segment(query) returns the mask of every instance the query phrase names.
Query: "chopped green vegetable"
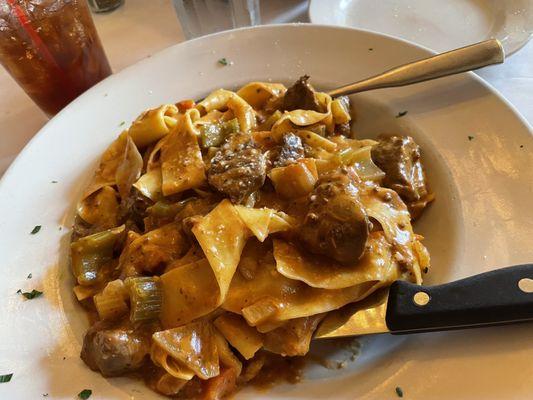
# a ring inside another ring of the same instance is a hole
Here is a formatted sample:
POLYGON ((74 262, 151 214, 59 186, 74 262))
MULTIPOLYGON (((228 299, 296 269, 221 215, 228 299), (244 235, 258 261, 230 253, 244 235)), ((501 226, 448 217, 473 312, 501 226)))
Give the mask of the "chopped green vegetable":
POLYGON ((113 251, 116 244, 125 234, 125 225, 121 226, 81 238, 71 244, 72 270, 80 285, 87 286, 94 284, 101 280, 103 276, 104 265, 109 263, 113 258, 113 251))
POLYGON ((40 231, 42 226, 40 225, 36 225, 30 233, 31 234, 33 235, 39 232, 40 231))
POLYGON ((41 296, 43 293, 44 292, 33 289, 31 292, 23 292, 19 289, 17 292, 17 293, 22 295, 23 296, 27 299, 30 300, 41 296))
POLYGON ((396 387, 395 390, 398 397, 402 398, 404 394, 402 389, 400 387, 396 387))
POLYGON ((227 66, 228 64, 228 62, 226 58, 222 58, 218 60, 218 63, 224 66, 227 66))
POLYGON ((92 394, 92 390, 88 389, 83 389, 78 395, 79 398, 83 400, 87 400, 92 394))
POLYGON ((189 202, 195 199, 193 196, 184 200, 174 203, 170 203, 166 201, 162 200, 158 201, 152 206, 147 209, 148 214, 157 218, 174 218, 185 206, 189 202))
POLYGON ((409 112, 407 111, 401 111, 403 112, 399 112, 396 117, 397 118, 399 118, 404 116, 409 112))
POLYGON ((8 374, 0 375, 0 383, 5 383, 10 382, 13 375, 13 373, 8 374))
POLYGON ((159 280, 155 277, 130 277, 125 280, 125 284, 129 291, 130 297, 130 307, 131 305, 130 320, 134 322, 159 318, 158 317, 161 309, 162 299, 162 290, 159 280))
POLYGON ((51 183, 58 183, 58 181, 54 180, 52 180, 51 183))
POLYGON ((30 273, 29 275, 28 273, 27 279, 32 279, 32 273, 30 273))
POLYGON ((474 139, 474 136, 469 135, 468 138, 469 142, 470 141, 474 139))
POLYGON ((224 141, 229 134, 237 132, 240 130, 239 122, 235 117, 234 119, 224 122, 213 124, 208 124, 204 125, 201 129, 200 138, 200 142, 203 148, 216 147, 220 146, 224 141))
POLYGON ((125 121, 122 121, 119 125, 119 127, 121 127, 125 125, 125 121))

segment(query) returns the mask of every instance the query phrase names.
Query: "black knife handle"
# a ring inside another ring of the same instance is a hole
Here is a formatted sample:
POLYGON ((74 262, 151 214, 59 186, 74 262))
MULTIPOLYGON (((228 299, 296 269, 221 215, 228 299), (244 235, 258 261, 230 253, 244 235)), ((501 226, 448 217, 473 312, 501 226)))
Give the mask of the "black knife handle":
POLYGON ((533 264, 527 264, 499 269, 477 275, 453 282, 435 286, 422 286, 403 281, 395 281, 390 288, 386 314, 386 323, 391 332, 397 334, 451 330, 493 325, 501 325, 514 322, 533 320, 533 292, 530 292, 533 276, 533 264), (428 300, 429 295, 429 301, 424 305, 419 305, 428 300))

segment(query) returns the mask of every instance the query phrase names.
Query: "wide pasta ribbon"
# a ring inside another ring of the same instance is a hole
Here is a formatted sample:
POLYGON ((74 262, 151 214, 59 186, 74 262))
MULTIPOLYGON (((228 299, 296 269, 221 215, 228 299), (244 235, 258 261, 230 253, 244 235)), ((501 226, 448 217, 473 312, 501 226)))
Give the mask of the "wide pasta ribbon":
POLYGON ((287 89, 283 84, 262 82, 250 82, 237 91, 237 95, 239 96, 256 110, 263 109, 267 104, 281 99, 284 95, 287 89))
POLYGON ((238 120, 241 131, 249 134, 256 126, 255 113, 252 106, 235 93, 224 89, 219 89, 214 91, 196 106, 199 111, 208 113, 214 110, 221 110, 227 108, 233 111, 234 115, 238 120))

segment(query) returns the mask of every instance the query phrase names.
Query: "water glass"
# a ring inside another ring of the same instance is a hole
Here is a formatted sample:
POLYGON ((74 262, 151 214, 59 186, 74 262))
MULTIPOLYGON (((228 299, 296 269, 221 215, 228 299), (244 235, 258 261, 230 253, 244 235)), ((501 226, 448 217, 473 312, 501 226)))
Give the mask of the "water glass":
POLYGON ((260 15, 259 0, 173 0, 175 8, 183 30, 185 37, 189 39, 207 34, 240 27, 257 25, 261 24, 260 15))

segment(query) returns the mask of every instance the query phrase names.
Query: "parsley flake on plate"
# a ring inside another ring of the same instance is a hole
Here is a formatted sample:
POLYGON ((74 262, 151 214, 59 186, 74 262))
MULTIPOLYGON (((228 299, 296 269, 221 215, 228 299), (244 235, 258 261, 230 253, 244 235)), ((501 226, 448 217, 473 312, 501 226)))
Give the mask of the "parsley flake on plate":
POLYGON ((227 66, 228 64, 228 62, 226 58, 222 58, 218 60, 218 63, 224 66, 227 66))
POLYGON ((78 394, 78 398, 82 399, 83 400, 87 400, 92 394, 92 390, 88 389, 84 389, 78 394))
POLYGON ((33 289, 31 292, 23 292, 19 289, 17 292, 17 294, 21 294, 23 296, 27 299, 30 300, 41 296, 43 293, 44 292, 33 289))
POLYGON ((399 112, 396 116, 396 118, 399 118, 404 116, 409 112, 407 111, 403 111, 399 112))
POLYGON ((0 383, 5 383, 10 382, 13 375, 13 373, 8 374, 0 375, 0 383))
POLYGON ((30 233, 31 234, 33 235, 37 233, 41 230, 42 226, 40 225, 36 225, 30 233))
POLYGON ((395 388, 395 391, 398 397, 402 398, 404 394, 402 388, 398 386, 398 387, 395 388))

